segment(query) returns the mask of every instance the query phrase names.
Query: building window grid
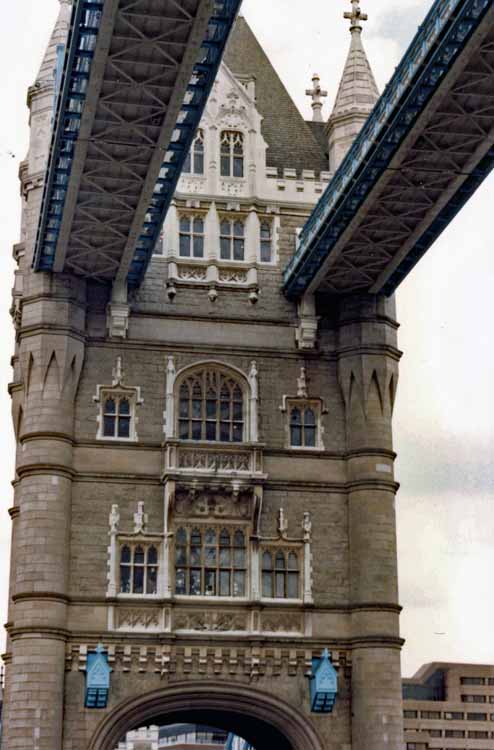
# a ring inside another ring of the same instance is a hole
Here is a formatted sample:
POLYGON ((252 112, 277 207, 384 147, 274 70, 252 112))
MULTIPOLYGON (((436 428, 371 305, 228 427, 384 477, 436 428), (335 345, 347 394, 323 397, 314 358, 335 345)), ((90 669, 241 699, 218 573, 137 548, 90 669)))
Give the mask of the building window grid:
POLYGON ((204 175, 204 132, 200 129, 198 132, 188 153, 185 160, 182 172, 186 174, 191 174, 204 175))
POLYGON ((462 702, 471 703, 487 703, 487 696, 480 694, 462 694, 461 697, 462 702))
POLYGON ((204 258, 204 230, 205 224, 203 216, 194 216, 182 215, 179 220, 179 253, 180 257, 185 257, 204 258))
POLYGON ((270 550, 265 549, 262 553, 262 596, 265 598, 288 599, 298 599, 300 596, 300 577, 299 558, 298 553, 292 550, 286 551, 280 549, 270 550))
POLYGON ((110 393, 103 396, 103 426, 102 433, 103 437, 126 439, 131 438, 132 416, 132 408, 131 399, 127 394, 110 393))
POLYGON ((229 177, 244 178, 244 136, 242 132, 229 130, 221 132, 220 147, 220 173, 222 177, 229 177))
POLYGON ((232 377, 216 371, 203 371, 189 376, 179 387, 179 437, 183 440, 189 440, 219 442, 242 442, 244 438, 244 394, 239 384, 232 377))
POLYGON ((237 261, 242 262, 245 258, 245 224, 243 220, 239 218, 232 219, 224 218, 220 221, 220 260, 237 261))
POLYGON ((245 597, 247 586, 247 562, 246 529, 205 526, 201 527, 195 526, 191 528, 181 527, 177 530, 175 538, 175 591, 176 595, 198 596, 245 597))
POLYGON ((155 595, 157 592, 158 570, 158 549, 156 545, 136 544, 126 543, 121 547, 120 554, 120 593, 129 594, 134 594, 155 595))

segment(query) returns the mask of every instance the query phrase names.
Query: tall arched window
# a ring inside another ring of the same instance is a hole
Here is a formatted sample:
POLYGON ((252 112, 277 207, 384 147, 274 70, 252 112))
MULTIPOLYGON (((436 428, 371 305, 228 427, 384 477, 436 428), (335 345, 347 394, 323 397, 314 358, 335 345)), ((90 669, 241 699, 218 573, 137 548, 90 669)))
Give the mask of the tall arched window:
POLYGON ((180 217, 179 228, 179 253, 181 257, 189 257, 204 258, 204 218, 201 216, 195 216, 185 215, 180 217))
POLYGON ((228 260, 243 261, 245 257, 245 226, 243 221, 239 219, 232 220, 230 219, 223 219, 220 224, 220 256, 221 260, 228 260))
POLYGON ((316 447, 317 443, 317 416, 313 408, 301 405, 292 407, 290 413, 290 444, 294 447, 316 447))
POLYGON ((116 394, 106 397, 103 403, 103 436, 117 438, 128 439, 131 434, 131 405, 128 397, 116 394))
POLYGON ((175 546, 175 591, 178 595, 201 596, 244 597, 246 593, 246 581, 247 559, 246 534, 243 529, 208 527, 199 527, 187 528, 181 527, 176 531, 175 546))
POLYGON ((300 586, 299 559, 297 553, 292 551, 287 552, 280 549, 278 551, 274 550, 264 550, 262 557, 262 596, 266 598, 283 598, 296 599, 300 597, 300 586))
POLYGON ((220 172, 222 177, 244 177, 244 138, 243 133, 236 131, 223 131, 221 134, 221 161, 220 172))
POLYGON ((191 374, 182 381, 179 387, 179 438, 185 440, 232 442, 242 442, 244 438, 245 425, 244 408, 244 393, 238 381, 229 374, 215 370, 202 370, 191 374))
POLYGON ((158 565, 158 550, 154 545, 140 544, 126 544, 121 548, 120 559, 120 593, 143 594, 157 594, 158 565))
POLYGON ((199 174, 200 175, 204 174, 204 132, 200 129, 199 129, 185 160, 182 172, 185 173, 199 174))

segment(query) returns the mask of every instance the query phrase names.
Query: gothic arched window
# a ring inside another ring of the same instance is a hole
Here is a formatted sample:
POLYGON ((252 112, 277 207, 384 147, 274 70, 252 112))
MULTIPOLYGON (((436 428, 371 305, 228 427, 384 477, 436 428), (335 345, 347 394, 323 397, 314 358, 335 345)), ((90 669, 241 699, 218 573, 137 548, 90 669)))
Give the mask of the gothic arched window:
POLYGON ((182 170, 183 173, 189 173, 202 175, 204 172, 204 133, 202 129, 199 129, 185 160, 182 170))
POLYGON ((204 258, 204 218, 201 216, 193 216, 185 215, 180 217, 179 228, 179 253, 181 257, 187 257, 204 258))
POLYGON ((103 428, 102 433, 103 437, 127 439, 131 438, 131 428, 132 412, 131 401, 127 395, 112 394, 105 397, 103 403, 103 428))
POLYGON ((208 526, 187 528, 182 527, 177 530, 175 540, 175 593, 179 595, 200 596, 244 597, 246 593, 247 559, 246 534, 243 529, 220 528, 208 526))
POLYGON ((223 260, 228 260, 243 261, 245 257, 245 226, 243 221, 239 219, 223 219, 220 224, 220 258, 223 260))
POLYGON ((157 593, 158 567, 158 551, 156 546, 145 544, 134 544, 129 543, 122 546, 120 553, 120 593, 143 594, 152 595, 157 593))
POLYGON ((305 406, 301 404, 293 406, 290 410, 290 443, 292 447, 298 447, 315 448, 317 444, 318 417, 315 410, 310 406, 305 406))
POLYGON ((244 393, 238 381, 228 373, 216 370, 203 370, 193 372, 181 382, 178 393, 179 401, 178 417, 179 439, 186 440, 225 442, 240 442, 244 441, 245 423, 244 393))
POLYGON ((262 555, 262 596, 266 598, 279 598, 298 599, 300 596, 300 582, 299 559, 298 554, 293 551, 287 552, 278 548, 278 550, 265 550, 262 555))
POLYGON ((240 178, 244 177, 244 137, 242 132, 228 130, 222 131, 220 147, 221 152, 220 167, 220 173, 222 177, 236 177, 240 178))

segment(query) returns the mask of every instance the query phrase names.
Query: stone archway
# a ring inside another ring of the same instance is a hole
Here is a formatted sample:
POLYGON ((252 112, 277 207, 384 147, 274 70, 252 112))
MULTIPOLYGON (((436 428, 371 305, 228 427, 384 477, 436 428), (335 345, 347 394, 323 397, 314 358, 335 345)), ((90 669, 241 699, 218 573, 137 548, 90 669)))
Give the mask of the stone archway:
POLYGON ((140 726, 159 723, 166 724, 183 722, 204 723, 238 733, 254 744, 257 750, 315 750, 323 750, 323 746, 311 722, 297 709, 269 693, 230 682, 215 684, 188 681, 179 683, 124 701, 106 716, 97 729, 87 750, 113 750, 125 733, 140 726))

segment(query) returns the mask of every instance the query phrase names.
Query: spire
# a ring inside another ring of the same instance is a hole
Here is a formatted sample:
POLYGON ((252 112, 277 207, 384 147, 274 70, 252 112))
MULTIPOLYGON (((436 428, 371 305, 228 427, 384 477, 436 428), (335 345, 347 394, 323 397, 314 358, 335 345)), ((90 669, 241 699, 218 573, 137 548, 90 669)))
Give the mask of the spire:
POLYGON ((344 17, 350 21, 351 43, 344 70, 336 98, 333 110, 328 122, 328 131, 330 162, 330 171, 335 171, 343 159, 379 97, 379 92, 368 60, 362 42, 362 23, 368 19, 367 14, 363 13, 360 7, 359 0, 351 0, 353 11, 344 13, 344 17))

